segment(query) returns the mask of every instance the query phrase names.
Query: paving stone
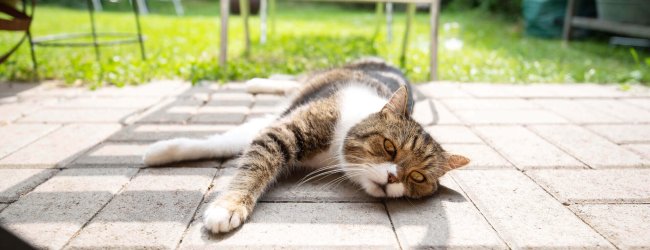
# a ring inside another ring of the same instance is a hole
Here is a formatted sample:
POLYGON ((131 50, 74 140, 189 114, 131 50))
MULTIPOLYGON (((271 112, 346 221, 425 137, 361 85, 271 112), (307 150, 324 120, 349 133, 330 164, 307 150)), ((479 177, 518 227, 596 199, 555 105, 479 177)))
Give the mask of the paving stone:
POLYGON ((582 163, 527 129, 520 126, 479 126, 474 129, 480 136, 505 157, 521 169, 542 168, 582 168, 586 167, 582 163))
POLYGON ((259 203, 249 219, 240 229, 225 235, 210 235, 202 227, 201 211, 190 227, 180 245, 179 249, 212 248, 228 249, 251 248, 361 248, 365 249, 386 248, 397 249, 399 247, 384 207, 381 203, 259 203))
POLYGON ((650 142, 650 125, 641 125, 624 124, 620 125, 593 125, 585 126, 589 129, 597 133, 618 144, 629 143, 650 142))
POLYGON ((534 131, 563 149, 590 166, 595 168, 614 167, 637 167, 650 165, 650 162, 633 153, 628 150, 590 132, 585 129, 573 125, 557 126, 548 125, 544 126, 540 125, 531 127, 534 131))
POLYGON ((202 101, 191 99, 176 98, 178 99, 170 99, 160 103, 134 118, 137 123, 186 123, 193 114, 195 114, 198 109, 203 103, 202 101))
POLYGON ((497 109, 501 110, 518 109, 541 109, 538 105, 526 100, 518 98, 505 98, 485 99, 463 98, 461 99, 445 99, 441 100, 446 106, 452 110, 482 110, 497 109))
POLYGON ((433 119, 433 124, 442 125, 451 125, 462 124, 462 123, 455 114, 450 111, 446 106, 439 101, 433 100, 434 105, 434 109, 433 109, 435 112, 433 116, 434 120, 433 119))
POLYGON ((598 110, 621 119, 626 122, 650 122, 650 111, 616 100, 612 99, 587 99, 583 100, 580 100, 580 102, 588 106, 593 110, 598 110))
POLYGON ((467 157, 470 159, 470 163, 461 169, 481 169, 504 168, 513 168, 512 164, 505 159, 501 156, 493 149, 486 145, 482 144, 443 144, 442 146, 446 151, 459 154, 467 157))
POLYGON ((643 108, 647 110, 650 110, 650 98, 644 98, 640 99, 632 98, 626 98, 620 100, 626 103, 631 104, 638 107, 643 108))
POLYGON ((281 95, 262 94, 258 94, 254 96, 254 103, 255 105, 264 106, 276 106, 288 100, 290 98, 289 97, 281 95))
POLYGON ((92 248, 175 248, 192 218, 216 172, 216 169, 196 168, 161 168, 143 170, 130 182, 128 186, 97 214, 93 219, 68 245, 69 249, 92 248))
POLYGON ((0 202, 12 202, 17 200, 17 199, 48 179, 57 172, 57 170, 49 169, 0 169, 0 179, 3 179, 0 183, 0 202))
POLYGON ((48 106, 51 106, 49 107, 64 108, 84 109, 89 108, 123 108, 142 109, 151 106, 160 101, 160 98, 154 97, 87 97, 85 96, 72 99, 61 101, 48 106))
POLYGON ((63 87, 65 86, 62 82, 54 81, 45 81, 37 86, 21 92, 17 94, 21 99, 29 98, 58 97, 70 98, 78 96, 89 92, 86 88, 76 87, 63 87))
POLYGON ((189 124, 184 125, 172 124, 134 124, 121 130, 109 138, 109 141, 121 141, 150 142, 182 137, 191 138, 205 138, 216 134, 225 132, 237 126, 236 125, 216 124, 205 125, 189 124))
POLYGON ((239 124, 243 122, 246 116, 249 112, 248 107, 240 106, 205 106, 200 108, 197 112, 191 119, 191 123, 218 123, 239 124))
POLYGON ((217 92, 212 95, 210 100, 206 106, 242 106, 249 107, 253 104, 254 96, 250 94, 246 93, 223 93, 217 92))
POLYGON ((470 124, 562 124, 567 123, 567 120, 546 110, 502 110, 495 109, 491 110, 459 110, 454 112, 463 122, 470 124))
POLYGON ((0 160, 0 166, 5 168, 9 167, 26 168, 37 168, 62 167, 71 161, 76 157, 94 145, 102 141, 120 128, 120 125, 114 124, 71 124, 63 127, 51 133, 37 141, 19 150, 0 160))
POLYGON ((224 168, 237 168, 240 158, 233 158, 229 159, 226 159, 226 160, 222 162, 221 167, 224 168))
POLYGON ((531 248, 614 248, 597 233, 522 173, 516 170, 469 170, 467 171, 454 171, 450 173, 494 228, 512 249, 531 248))
POLYGON ((262 105, 254 104, 252 108, 250 110, 249 115, 259 115, 274 114, 278 114, 282 112, 286 109, 286 107, 280 106, 274 106, 262 105))
POLYGON ((0 125, 10 123, 18 119, 37 111, 42 108, 42 105, 36 103, 30 102, 19 102, 15 103, 4 104, 0 105, 0 125))
POLYGON ((38 248, 61 249, 81 228, 91 218, 122 188, 138 170, 132 169, 84 169, 64 170, 41 185, 31 192, 9 206, 0 213, 0 223, 7 229, 12 231, 38 248))
POLYGON ((650 204, 590 204, 588 205, 575 205, 570 207, 577 212, 575 213, 611 242, 621 249, 646 249, 650 244, 650 214, 650 204))
POLYGON ((620 123, 623 121, 616 117, 596 109, 590 107, 576 100, 558 99, 534 99, 536 100, 531 100, 539 106, 549 110, 573 122, 578 123, 620 123))
POLYGON ((46 108, 38 111, 19 120, 19 122, 29 122, 62 123, 68 123, 85 122, 90 123, 103 122, 107 123, 111 122, 115 123, 121 121, 138 110, 130 108, 128 109, 122 109, 86 108, 73 109, 61 108, 46 108))
POLYGON ((624 145, 624 147, 631 151, 635 152, 646 158, 646 159, 650 159, 650 144, 631 144, 629 145, 624 145))
POLYGON ((120 166, 143 167, 142 158, 149 145, 147 144, 138 144, 104 143, 86 153, 75 160, 72 164, 76 166, 120 166))
POLYGON ((432 100, 425 99, 421 101, 417 101, 414 105, 413 111, 412 118, 423 126, 432 125, 436 122, 436 119, 439 119, 436 112, 434 102, 433 104, 432 100))
POLYGON ((478 137, 468 128, 464 126, 455 126, 440 125, 427 127, 424 129, 439 143, 478 143, 480 144, 484 142, 478 137))
POLYGON ((247 87, 244 83, 240 82, 232 82, 223 85, 219 88, 218 93, 247 93, 247 87))
POLYGON ((10 204, 0 203, 0 212, 10 204))
POLYGON ((86 94, 83 96, 119 97, 161 97, 178 95, 186 91, 192 87, 191 83, 178 80, 157 80, 151 82, 135 86, 114 87, 114 86, 103 87, 99 89, 86 94))
POLYGON ((462 195, 463 192, 452 179, 444 175, 440 180, 441 187, 433 197, 415 200, 388 200, 386 205, 400 243, 403 249, 420 249, 475 248, 508 249, 507 245, 503 243, 496 233, 470 201, 462 195))
POLYGON ((299 182, 308 174, 293 174, 292 176, 279 180, 261 199, 262 201, 285 202, 373 202, 378 200, 368 195, 356 186, 345 179, 340 175, 317 176, 314 180, 306 182, 298 186, 299 182))
POLYGON ((461 89, 461 83, 441 82, 433 82, 431 83, 423 84, 419 84, 414 87, 419 90, 428 97, 437 98, 466 98, 472 96, 461 89))
POLYGON ((0 144, 0 158, 1 158, 23 147, 60 127, 60 125, 32 124, 12 124, 5 126, 0 126, 0 138, 3 138, 0 144))
POLYGON ((527 174, 559 200, 564 203, 645 203, 650 202, 650 186, 646 185, 650 182, 650 169, 628 169, 624 170, 612 169, 605 169, 603 170, 540 170, 528 171, 527 174))

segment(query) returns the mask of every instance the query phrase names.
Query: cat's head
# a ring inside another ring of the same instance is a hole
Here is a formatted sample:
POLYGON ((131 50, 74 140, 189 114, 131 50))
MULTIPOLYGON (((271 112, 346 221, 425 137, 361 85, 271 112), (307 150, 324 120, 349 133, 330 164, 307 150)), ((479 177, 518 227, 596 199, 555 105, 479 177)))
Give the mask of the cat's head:
POLYGON ((401 87, 392 96, 383 108, 357 124, 349 130, 342 147, 343 168, 348 178, 359 185, 369 194, 376 197, 405 197, 417 198, 433 194, 438 189, 438 179, 450 170, 466 165, 470 161, 466 157, 449 153, 443 150, 441 146, 423 129, 421 125, 410 117, 407 107, 408 94, 406 87, 401 87))

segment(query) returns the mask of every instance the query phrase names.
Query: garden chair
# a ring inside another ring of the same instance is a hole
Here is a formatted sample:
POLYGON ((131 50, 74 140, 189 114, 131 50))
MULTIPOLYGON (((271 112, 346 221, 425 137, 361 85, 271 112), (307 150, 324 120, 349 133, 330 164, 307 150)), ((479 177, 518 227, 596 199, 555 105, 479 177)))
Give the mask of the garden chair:
POLYGON ((8 59, 10 55, 16 51, 25 40, 29 41, 32 59, 34 59, 34 53, 32 45, 31 47, 32 39, 30 29, 35 2, 31 1, 29 14, 30 12, 32 15, 28 14, 26 1, 22 1, 22 11, 18 10, 16 7, 18 1, 4 0, 0 0, 0 12, 12 18, 12 19, 0 19, 0 30, 5 31, 24 32, 23 37, 12 47, 4 54, 0 55, 0 63, 2 63, 8 59))

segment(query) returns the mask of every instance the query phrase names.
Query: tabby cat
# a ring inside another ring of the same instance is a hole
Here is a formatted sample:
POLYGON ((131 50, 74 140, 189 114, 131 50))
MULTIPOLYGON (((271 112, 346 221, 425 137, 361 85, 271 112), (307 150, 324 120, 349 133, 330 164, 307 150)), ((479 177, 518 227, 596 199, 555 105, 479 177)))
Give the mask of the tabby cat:
POLYGON ((447 153, 412 117, 413 99, 408 82, 400 71, 379 60, 367 59, 339 68, 317 73, 308 78, 287 109, 278 116, 252 120, 225 133, 216 135, 204 140, 181 138, 158 142, 150 146, 144 157, 145 164, 151 166, 186 160, 232 157, 244 152, 238 164, 239 170, 227 189, 213 201, 203 215, 204 226, 213 233, 228 232, 240 226, 250 215, 258 199, 280 174, 301 167, 333 172, 340 172, 370 195, 376 197, 403 197, 418 198, 433 194, 438 189, 438 179, 448 171, 465 165, 470 161, 463 156, 447 153))

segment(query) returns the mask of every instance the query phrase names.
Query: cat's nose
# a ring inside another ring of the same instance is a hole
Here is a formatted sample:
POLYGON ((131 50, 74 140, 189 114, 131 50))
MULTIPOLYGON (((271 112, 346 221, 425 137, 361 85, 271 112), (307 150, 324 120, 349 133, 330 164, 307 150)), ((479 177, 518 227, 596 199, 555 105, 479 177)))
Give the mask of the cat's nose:
POLYGON ((388 173, 388 179, 387 183, 389 184, 393 183, 397 183, 399 181, 397 177, 393 174, 392 173, 388 173))

